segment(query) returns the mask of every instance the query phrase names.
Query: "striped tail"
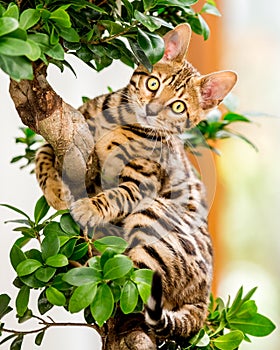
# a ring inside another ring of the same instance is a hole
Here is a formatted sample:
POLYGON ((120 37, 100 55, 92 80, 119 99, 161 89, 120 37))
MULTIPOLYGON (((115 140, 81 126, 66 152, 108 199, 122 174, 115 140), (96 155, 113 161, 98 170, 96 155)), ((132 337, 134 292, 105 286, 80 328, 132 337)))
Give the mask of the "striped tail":
POLYGON ((153 275, 153 279, 152 283, 151 294, 148 300, 147 304, 145 308, 145 319, 147 324, 152 328, 158 325, 162 317, 163 306, 162 299, 162 294, 163 292, 161 275, 156 271, 155 271, 153 275))
POLYGON ((146 323, 155 333, 158 337, 166 339, 181 339, 193 336, 203 327, 207 314, 207 302, 201 301, 194 304, 188 303, 182 305, 182 307, 175 311, 165 309, 163 303, 163 288, 161 275, 157 272, 155 272, 153 277, 151 295, 145 309, 145 319, 146 323))

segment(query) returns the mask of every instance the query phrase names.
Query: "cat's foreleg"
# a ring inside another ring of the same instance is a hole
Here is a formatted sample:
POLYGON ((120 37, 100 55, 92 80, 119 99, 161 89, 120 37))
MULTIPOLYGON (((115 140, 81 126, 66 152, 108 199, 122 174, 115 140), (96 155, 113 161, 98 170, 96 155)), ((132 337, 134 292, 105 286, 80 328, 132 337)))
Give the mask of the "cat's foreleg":
POLYGON ((49 205, 58 210, 67 209, 69 203, 71 199, 70 191, 67 185, 63 182, 61 177, 56 167, 56 157, 53 149, 50 144, 45 144, 44 146, 40 147, 36 154, 35 161, 35 169, 36 177, 47 201, 49 205))
POLYGON ((99 224, 104 223, 117 221, 130 214, 139 208, 139 211, 143 207, 148 206, 155 196, 156 191, 156 187, 154 183, 149 181, 141 183, 130 181, 121 183, 118 187, 106 190, 91 198, 82 198, 72 203, 70 207, 70 211, 73 218, 83 227, 92 227, 99 224))

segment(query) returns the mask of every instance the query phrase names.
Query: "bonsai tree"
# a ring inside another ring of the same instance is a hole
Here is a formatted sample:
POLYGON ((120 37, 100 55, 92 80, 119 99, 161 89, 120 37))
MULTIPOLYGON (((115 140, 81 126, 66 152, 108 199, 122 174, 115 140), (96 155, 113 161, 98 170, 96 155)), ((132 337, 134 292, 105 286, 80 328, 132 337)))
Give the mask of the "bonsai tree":
MULTIPOLYGON (((47 66, 53 63, 63 71, 65 67, 73 69, 67 61, 66 53, 74 55, 97 72, 108 66, 116 59, 131 67, 141 63, 149 70, 162 57, 164 50, 163 34, 179 23, 188 22, 193 31, 207 39, 209 34, 209 28, 203 17, 204 13, 220 15, 213 0, 201 1, 201 9, 197 13, 192 7, 198 0, 164 0, 78 1, 20 0, 14 2, 0 1, 0 68, 11 77, 10 93, 21 120, 27 127, 22 128, 23 135, 16 140, 26 145, 26 154, 14 157, 13 163, 25 157, 28 165, 33 162, 35 150, 40 142, 38 135, 51 144, 62 168, 62 160, 69 156, 73 161, 64 171, 66 175, 78 181, 84 177, 87 163, 93 144, 92 136, 81 112, 65 102, 54 90, 47 80, 47 66)), ((45 317, 52 307, 63 307, 72 314, 84 310, 85 322, 78 325, 92 328, 102 336, 102 349, 142 349, 147 335, 141 311, 149 296, 151 287, 152 271, 145 269, 134 269, 132 261, 124 254, 128 244, 122 239, 111 235, 97 240, 92 232, 82 231, 66 210, 49 214, 49 206, 43 196, 36 203, 33 217, 28 216, 24 211, 9 204, 2 204, 21 216, 12 221, 20 226, 13 228, 21 234, 10 250, 10 260, 16 274, 14 285, 19 291, 15 302, 17 319, 21 323, 31 319, 38 319, 38 328, 25 331, 11 329, 4 322, 5 315, 12 311, 9 295, 2 293, 0 299, 0 344, 10 341, 10 350, 20 349, 25 336, 35 333, 35 344, 40 345, 47 330, 52 327, 77 325, 66 322, 58 323, 45 317), (30 292, 38 294, 38 312, 29 309, 30 292), (36 248, 29 249, 29 241, 36 241, 36 248)), ((257 306, 252 298, 255 288, 244 295, 241 287, 234 300, 225 302, 218 298, 211 297, 208 318, 203 329, 194 337, 184 342, 166 339, 160 344, 149 338, 149 342, 163 349, 217 349, 236 350, 243 340, 248 341, 250 336, 266 336, 276 328, 269 319, 257 312, 257 306)), ((247 118, 229 110, 222 118, 213 117, 200 123, 198 127, 185 134, 186 145, 199 146, 208 146, 208 141, 235 135, 249 141, 243 136, 229 129, 230 124, 238 121, 249 122, 247 118)))

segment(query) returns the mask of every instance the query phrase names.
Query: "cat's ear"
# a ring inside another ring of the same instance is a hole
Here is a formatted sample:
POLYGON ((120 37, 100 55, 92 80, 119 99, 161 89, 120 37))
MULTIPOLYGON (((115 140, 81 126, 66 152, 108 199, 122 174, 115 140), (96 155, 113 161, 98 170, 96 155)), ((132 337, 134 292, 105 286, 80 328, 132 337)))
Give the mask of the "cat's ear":
POLYGON ((199 80, 200 89, 201 97, 201 107, 206 110, 206 109, 210 109, 217 106, 225 97, 231 90, 234 86, 237 80, 237 76, 235 72, 229 71, 221 71, 202 76, 199 80))
POLYGON ((177 26, 172 30, 170 31, 163 37, 165 45, 165 49, 162 61, 177 61, 181 62, 184 58, 187 52, 192 32, 190 27, 188 23, 184 23, 177 26))

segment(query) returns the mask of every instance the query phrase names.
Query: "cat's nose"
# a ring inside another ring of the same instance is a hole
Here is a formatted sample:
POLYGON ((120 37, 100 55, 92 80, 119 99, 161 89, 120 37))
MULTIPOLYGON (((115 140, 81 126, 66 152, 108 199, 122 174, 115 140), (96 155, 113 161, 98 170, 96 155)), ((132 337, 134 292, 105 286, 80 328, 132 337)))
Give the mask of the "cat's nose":
POLYGON ((147 116, 157 116, 159 113, 163 108, 164 107, 160 104, 156 103, 150 103, 146 105, 146 112, 147 116))

